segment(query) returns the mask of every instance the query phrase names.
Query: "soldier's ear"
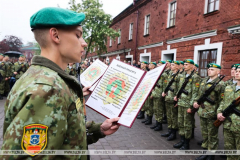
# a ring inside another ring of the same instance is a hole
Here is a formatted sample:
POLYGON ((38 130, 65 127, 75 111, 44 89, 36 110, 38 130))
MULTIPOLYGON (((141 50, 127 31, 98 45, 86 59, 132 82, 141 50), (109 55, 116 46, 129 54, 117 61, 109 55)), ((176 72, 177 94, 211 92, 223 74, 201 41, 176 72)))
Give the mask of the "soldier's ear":
POLYGON ((50 28, 49 33, 50 33, 50 37, 52 41, 58 44, 60 43, 59 32, 56 28, 50 28))

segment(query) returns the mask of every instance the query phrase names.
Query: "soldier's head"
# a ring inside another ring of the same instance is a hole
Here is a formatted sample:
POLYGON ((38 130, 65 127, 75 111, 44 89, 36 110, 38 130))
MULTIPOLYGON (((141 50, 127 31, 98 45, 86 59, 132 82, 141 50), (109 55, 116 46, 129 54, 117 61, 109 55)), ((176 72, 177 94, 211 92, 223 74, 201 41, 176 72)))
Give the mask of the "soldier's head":
POLYGON ((148 63, 146 61, 142 61, 144 62, 141 62, 141 69, 146 69, 148 63))
POLYGON ((24 57, 26 57, 24 55, 20 55, 19 57, 19 61, 22 62, 24 61, 24 57))
POLYGON ((149 69, 153 69, 158 65, 154 62, 150 62, 149 65, 149 69))
POLYGON ((4 54, 0 53, 0 61, 2 61, 4 57, 4 54))
POLYGON ((210 77, 214 77, 220 74, 221 68, 221 66, 214 63, 211 63, 207 65, 208 69, 208 76, 210 77))
POLYGON ((194 68, 194 61, 191 59, 188 59, 184 60, 184 70, 187 72, 192 71, 194 68))
POLYGON ((166 65, 167 63, 166 68, 166 69, 170 69, 171 67, 172 60, 166 60, 166 65))
POLYGON ((235 64, 231 66, 231 76, 234 77, 235 75, 236 70, 239 65, 240 64, 235 64))
POLYGON ((3 61, 8 62, 9 60, 9 56, 6 55, 3 59, 3 61))
POLYGON ((82 36, 83 34, 83 30, 81 26, 82 21, 86 18, 84 13, 78 13, 65 9, 54 7, 47 7, 49 8, 44 8, 40 10, 36 13, 30 18, 30 26, 34 34, 36 40, 39 44, 41 48, 41 55, 51 59, 53 55, 49 55, 49 51, 54 54, 54 59, 56 56, 58 60, 62 61, 66 65, 71 62, 81 62, 81 57, 84 51, 84 47, 87 47, 87 43, 84 40, 82 36))
POLYGON ((235 75, 235 80, 240 81, 240 66, 239 64, 236 68, 235 74, 234 77, 235 75))
POLYGON ((183 61, 179 61, 180 63, 179 68, 180 70, 184 68, 184 62, 183 61))
POLYGON ((177 61, 172 61, 171 66, 171 71, 175 72, 176 71, 180 68, 179 67, 180 63, 177 61))
POLYGON ((197 71, 199 67, 199 65, 198 64, 194 64, 194 70, 197 71))
POLYGON ((69 63, 69 66, 73 66, 74 63, 69 63))
POLYGON ((158 65, 158 67, 165 64, 167 62, 163 61, 158 61, 157 67, 158 65))

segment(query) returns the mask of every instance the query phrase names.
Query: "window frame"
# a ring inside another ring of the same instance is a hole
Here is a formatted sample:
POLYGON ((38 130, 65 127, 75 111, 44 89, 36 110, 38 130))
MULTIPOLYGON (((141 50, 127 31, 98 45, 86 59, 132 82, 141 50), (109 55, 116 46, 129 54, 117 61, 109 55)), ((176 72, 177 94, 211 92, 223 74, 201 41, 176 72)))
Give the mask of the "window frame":
POLYGON ((205 0, 205 5, 204 14, 206 14, 214 12, 219 10, 220 8, 220 0, 213 0, 213 2, 210 1, 212 0, 205 0), (214 6, 213 5, 213 10, 211 11, 209 10, 209 6, 212 2, 214 6), (218 1, 218 8, 216 8, 216 4, 218 1))
POLYGON ((119 29, 119 34, 120 34, 118 38, 118 44, 121 44, 121 29, 119 29))
POLYGON ((144 36, 149 35, 150 29, 150 14, 149 14, 145 16, 144 30, 144 36), (148 23, 148 27, 147 25, 148 23))
POLYGON ((176 17, 177 5, 177 1, 176 0, 169 3, 168 13, 168 17, 167 28, 174 27, 176 24, 176 17), (174 3, 175 7, 173 11, 172 9, 172 6, 174 3), (176 13, 173 13, 173 18, 171 18, 171 13, 174 12, 176 13), (173 22, 173 25, 169 25, 171 24, 171 20, 173 20, 174 24, 173 22), (175 18, 174 16, 175 14, 175 18))
POLYGON ((129 30, 129 40, 132 40, 133 38, 133 23, 130 23, 129 30))
POLYGON ((109 47, 113 46, 112 45, 112 38, 110 36, 109 43, 109 47))

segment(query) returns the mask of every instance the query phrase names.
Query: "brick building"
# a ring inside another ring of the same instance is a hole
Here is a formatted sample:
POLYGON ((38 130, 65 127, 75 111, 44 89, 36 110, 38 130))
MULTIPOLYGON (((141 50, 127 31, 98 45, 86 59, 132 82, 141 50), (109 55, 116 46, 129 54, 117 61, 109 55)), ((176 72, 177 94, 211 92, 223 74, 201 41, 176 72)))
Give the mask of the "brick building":
POLYGON ((25 55, 27 61, 30 62, 34 55, 36 51, 39 51, 39 47, 38 49, 33 43, 28 43, 28 44, 24 46, 21 48, 20 49, 21 53, 25 55))
MULTIPOLYGON (((200 67, 199 69, 202 77, 207 75, 207 64, 213 62, 222 65, 222 74, 230 75, 230 68, 232 64, 240 63, 240 42, 238 34, 240 33, 240 0, 234 0, 178 0, 135 0, 135 4, 132 4, 115 17, 110 27, 120 32, 121 36, 112 40, 109 38, 107 43, 108 53, 101 54, 100 59, 106 59, 111 62, 112 59, 127 60, 154 61, 171 59, 172 60, 183 60, 189 58, 193 59, 200 67)), ((92 53, 87 56, 94 59, 98 57, 92 53)))

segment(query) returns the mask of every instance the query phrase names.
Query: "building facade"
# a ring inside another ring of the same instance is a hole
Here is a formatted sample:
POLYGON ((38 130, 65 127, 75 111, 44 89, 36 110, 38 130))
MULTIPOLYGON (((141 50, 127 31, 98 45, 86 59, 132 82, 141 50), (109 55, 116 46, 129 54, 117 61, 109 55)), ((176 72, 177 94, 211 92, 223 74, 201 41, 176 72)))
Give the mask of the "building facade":
MULTIPOLYGON (((240 0, 194 0, 196 1, 188 0, 135 0, 135 3, 131 5, 114 18, 111 26, 110 27, 122 34, 114 40, 109 38, 107 44, 108 52, 100 55, 99 59, 105 59, 110 62, 115 58, 122 61, 125 60, 130 61, 134 60, 139 61, 144 61, 173 60, 193 59, 199 66, 200 73, 203 77, 207 75, 207 64, 213 62, 222 65, 222 74, 230 76, 230 68, 232 64, 240 63, 240 56, 238 56, 240 52, 240 36, 238 35, 240 32, 240 16, 239 12, 240 8, 240 0)), ((95 59, 99 57, 93 54, 89 54, 88 57, 95 59)))
POLYGON ((29 43, 21 48, 20 49, 21 53, 25 55, 27 61, 30 62, 33 57, 35 54, 35 52, 40 50, 40 49, 36 47, 33 43, 29 43))

